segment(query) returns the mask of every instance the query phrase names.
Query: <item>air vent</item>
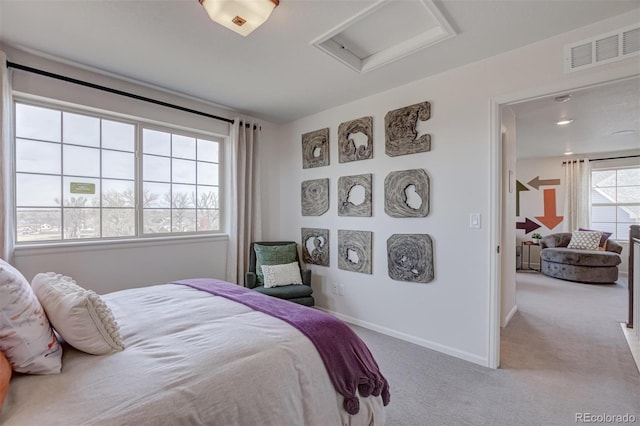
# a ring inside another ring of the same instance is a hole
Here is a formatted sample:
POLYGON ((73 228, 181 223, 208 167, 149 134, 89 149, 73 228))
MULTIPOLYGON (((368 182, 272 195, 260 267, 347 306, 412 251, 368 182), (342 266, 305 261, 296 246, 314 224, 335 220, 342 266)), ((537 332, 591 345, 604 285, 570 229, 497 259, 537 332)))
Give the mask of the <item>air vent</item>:
POLYGON ((621 60, 640 54, 640 27, 635 25, 565 46, 565 63, 566 71, 570 72, 591 67, 621 60))

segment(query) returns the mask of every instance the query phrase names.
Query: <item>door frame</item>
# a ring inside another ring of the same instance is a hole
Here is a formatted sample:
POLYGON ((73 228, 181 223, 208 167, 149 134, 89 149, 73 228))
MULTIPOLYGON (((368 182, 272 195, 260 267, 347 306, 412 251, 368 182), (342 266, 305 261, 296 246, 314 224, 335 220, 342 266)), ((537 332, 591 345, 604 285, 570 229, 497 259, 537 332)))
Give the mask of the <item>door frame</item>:
POLYGON ((596 76, 577 78, 571 78, 561 83, 542 86, 510 94, 489 98, 490 122, 490 225, 488 250, 489 256, 489 279, 488 304, 489 310, 488 351, 487 355, 488 367, 496 369, 500 366, 501 320, 501 290, 503 281, 501 267, 502 253, 506 250, 515 250, 516 241, 506 242, 501 247, 502 207, 502 192, 504 183, 508 183, 502 176, 502 130, 501 107, 515 103, 523 102, 556 95, 560 95, 569 91, 574 91, 623 80, 640 77, 640 72, 621 76, 614 73, 596 76))

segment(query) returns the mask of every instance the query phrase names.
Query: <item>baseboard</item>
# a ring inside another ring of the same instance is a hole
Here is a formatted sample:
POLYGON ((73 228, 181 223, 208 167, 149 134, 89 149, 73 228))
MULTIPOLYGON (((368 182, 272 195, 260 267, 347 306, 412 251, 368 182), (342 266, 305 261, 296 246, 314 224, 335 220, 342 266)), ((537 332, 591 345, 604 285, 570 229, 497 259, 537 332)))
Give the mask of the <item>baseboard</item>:
POLYGON ((628 329, 625 323, 621 323, 621 326, 626 339, 635 362, 638 370, 640 373, 640 341, 635 337, 633 329, 628 329))
POLYGON ((439 352, 480 365, 485 367, 489 367, 489 363, 488 358, 481 357, 471 353, 446 346, 424 339, 401 332, 369 322, 365 321, 346 315, 342 314, 320 307, 316 306, 316 308, 331 314, 345 322, 378 332, 382 334, 396 338, 439 352))
POLYGON ((514 305, 514 306, 504 319, 502 324, 501 325, 503 328, 507 326, 511 320, 518 310, 518 306, 516 305, 514 305))

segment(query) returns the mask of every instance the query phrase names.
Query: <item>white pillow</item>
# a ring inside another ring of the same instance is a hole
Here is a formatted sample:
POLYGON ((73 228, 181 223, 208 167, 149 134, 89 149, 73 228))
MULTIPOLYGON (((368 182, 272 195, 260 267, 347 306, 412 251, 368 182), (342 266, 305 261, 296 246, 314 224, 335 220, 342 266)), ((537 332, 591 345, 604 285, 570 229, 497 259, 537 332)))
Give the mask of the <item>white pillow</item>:
POLYGON ((262 265, 262 268, 264 276, 264 287, 269 288, 294 284, 302 284, 299 264, 296 262, 276 265, 262 265))
POLYGON ((571 238, 570 242, 566 248, 574 249, 593 250, 598 250, 600 244, 600 240, 602 236, 602 232, 592 231, 574 231, 571 238))
POLYGON ((109 354, 124 349, 118 325, 110 309, 96 293, 78 286, 72 278, 51 272, 37 274, 32 281, 32 287, 45 310, 53 326, 65 341, 78 350, 95 355, 109 354))
POLYGON ((14 371, 22 373, 37 374, 50 374, 59 373, 61 369, 62 348, 55 336, 44 310, 25 277, 16 269, 0 258, 0 337, 0 351, 4 352, 14 371))

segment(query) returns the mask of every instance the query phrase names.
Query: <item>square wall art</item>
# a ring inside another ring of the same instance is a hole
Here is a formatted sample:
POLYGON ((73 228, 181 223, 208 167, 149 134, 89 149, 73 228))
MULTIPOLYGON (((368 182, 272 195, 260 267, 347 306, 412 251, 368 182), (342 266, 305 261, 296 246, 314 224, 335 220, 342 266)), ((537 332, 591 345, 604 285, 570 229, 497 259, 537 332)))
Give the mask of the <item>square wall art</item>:
POLYGON ((327 166, 329 165, 329 128, 326 128, 303 134, 302 137, 302 155, 303 169, 327 166))

